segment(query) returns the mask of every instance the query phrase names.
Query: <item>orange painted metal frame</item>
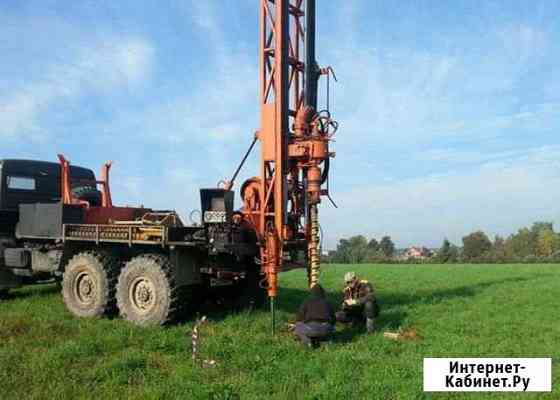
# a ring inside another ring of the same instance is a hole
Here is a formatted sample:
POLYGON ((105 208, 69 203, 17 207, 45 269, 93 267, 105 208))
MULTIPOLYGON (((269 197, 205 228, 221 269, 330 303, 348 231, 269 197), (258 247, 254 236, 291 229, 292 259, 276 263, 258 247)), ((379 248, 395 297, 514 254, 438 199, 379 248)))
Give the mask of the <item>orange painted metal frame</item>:
MULTIPOLYGON (((58 154, 61 168, 60 178, 61 194, 62 200, 64 204, 78 204, 83 205, 89 208, 89 202, 81 200, 75 198, 72 193, 72 187, 70 171, 70 162, 62 154, 58 154)), ((109 183, 109 172, 113 162, 108 162, 103 165, 101 172, 101 180, 97 181, 86 181, 82 183, 88 184, 94 187, 101 184, 102 207, 110 208, 113 207, 109 183)))
MULTIPOLYGON (((320 202, 322 175, 319 165, 329 157, 328 144, 329 138, 317 126, 318 116, 316 110, 304 104, 304 79, 315 79, 305 76, 304 50, 305 40, 303 0, 260 0, 260 81, 261 127, 257 134, 261 147, 260 177, 245 182, 241 190, 243 199, 245 219, 254 226, 261 243, 261 258, 262 272, 266 275, 268 295, 274 298, 277 294, 277 276, 283 266, 285 243, 293 239, 302 237, 309 243, 311 231, 309 224, 309 207, 320 202)), ((301 249, 308 249, 304 242, 301 249)))

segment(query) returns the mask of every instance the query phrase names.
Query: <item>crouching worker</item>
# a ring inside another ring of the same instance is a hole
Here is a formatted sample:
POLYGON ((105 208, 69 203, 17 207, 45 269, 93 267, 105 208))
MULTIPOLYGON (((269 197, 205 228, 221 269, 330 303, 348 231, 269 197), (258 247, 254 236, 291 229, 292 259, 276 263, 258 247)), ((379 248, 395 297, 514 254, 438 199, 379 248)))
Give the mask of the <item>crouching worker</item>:
POLYGON ((379 307, 376 300, 373 286, 366 280, 362 280, 357 277, 354 272, 348 272, 345 276, 344 300, 342 306, 342 310, 336 313, 336 321, 343 323, 351 323, 356 326, 363 325, 365 321, 367 333, 372 333, 375 329, 375 319, 379 313, 379 307))
POLYGON ((310 289, 311 295, 301 306, 296 316, 296 322, 294 330, 295 334, 303 344, 308 347, 313 347, 314 343, 322 340, 326 340, 334 331, 336 321, 334 311, 332 307, 325 298, 325 293, 322 287, 318 283, 310 289))

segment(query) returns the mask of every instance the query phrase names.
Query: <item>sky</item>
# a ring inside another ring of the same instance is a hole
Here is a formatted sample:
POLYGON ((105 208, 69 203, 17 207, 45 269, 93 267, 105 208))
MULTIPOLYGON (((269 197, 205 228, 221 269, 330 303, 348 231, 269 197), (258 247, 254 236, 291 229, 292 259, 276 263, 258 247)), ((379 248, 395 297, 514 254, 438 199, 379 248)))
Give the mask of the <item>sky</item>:
MULTIPOLYGON (((334 248, 339 238, 357 234, 379 238, 389 234, 399 247, 414 245, 439 246, 445 236, 458 245, 463 235, 478 229, 505 236, 537 220, 560 222, 560 35, 559 1, 435 1, 318 0, 317 59, 322 66, 332 65, 339 80, 333 87, 331 109, 340 126, 333 148, 337 155, 331 166, 331 190, 338 209, 324 201, 320 210, 325 249, 334 248)), ((0 158, 26 158, 56 161, 56 153, 64 153, 74 164, 99 169, 106 160, 113 160, 112 190, 115 203, 178 210, 187 222, 191 211, 199 208, 199 187, 211 187, 231 175, 258 127, 258 0, 107 1, 2 0, 0 10, 0 158)), ((256 153, 247 163, 240 179, 258 174, 256 153)))

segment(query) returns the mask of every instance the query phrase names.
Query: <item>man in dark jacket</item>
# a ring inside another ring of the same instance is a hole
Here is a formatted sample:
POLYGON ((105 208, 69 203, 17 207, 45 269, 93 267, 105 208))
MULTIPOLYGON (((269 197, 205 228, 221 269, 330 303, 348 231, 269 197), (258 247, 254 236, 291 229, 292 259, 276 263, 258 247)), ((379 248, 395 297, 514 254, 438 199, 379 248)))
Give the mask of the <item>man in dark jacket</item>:
POLYGON ((315 340, 323 340, 333 333, 335 329, 334 325, 336 321, 334 311, 331 305, 327 302, 323 288, 318 283, 310 289, 311 295, 301 306, 296 316, 296 322, 294 332, 304 345, 311 347, 315 340))
POLYGON ((375 329, 375 319, 379 313, 379 307, 376 300, 374 289, 372 284, 366 280, 359 279, 354 272, 348 272, 345 276, 344 300, 342 306, 342 310, 336 313, 336 321, 343 323, 352 323, 355 325, 362 325, 365 319, 367 332, 372 333, 375 329))

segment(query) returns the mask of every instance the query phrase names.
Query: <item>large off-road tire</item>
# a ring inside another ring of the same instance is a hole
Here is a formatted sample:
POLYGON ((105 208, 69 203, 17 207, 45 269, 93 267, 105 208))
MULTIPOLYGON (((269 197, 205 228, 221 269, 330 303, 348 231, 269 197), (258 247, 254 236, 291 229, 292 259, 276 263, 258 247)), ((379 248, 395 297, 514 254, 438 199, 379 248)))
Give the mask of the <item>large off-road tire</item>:
POLYGON ((113 313, 116 305, 115 296, 116 283, 119 269, 118 260, 107 252, 93 251, 85 251, 77 254, 70 259, 65 269, 62 284, 62 295, 67 308, 73 314, 79 317, 97 317, 113 313))
POLYGON ((175 284, 173 269, 168 257, 158 254, 144 254, 135 257, 126 263, 118 278, 117 291, 117 303, 121 317, 140 326, 147 326, 162 325, 172 321, 177 316, 179 301, 179 291, 175 284))

